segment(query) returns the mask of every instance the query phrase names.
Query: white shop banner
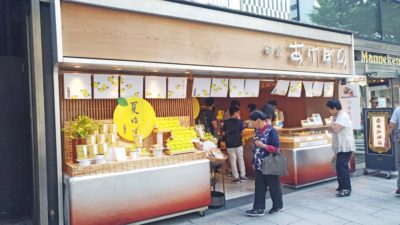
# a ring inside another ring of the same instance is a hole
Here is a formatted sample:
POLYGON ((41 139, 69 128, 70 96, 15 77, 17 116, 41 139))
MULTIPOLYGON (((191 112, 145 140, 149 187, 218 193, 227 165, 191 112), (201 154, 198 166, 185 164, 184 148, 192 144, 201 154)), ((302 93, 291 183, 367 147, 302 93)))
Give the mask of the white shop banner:
POLYGON ((313 96, 316 97, 321 97, 324 85, 324 83, 322 82, 317 82, 317 81, 313 83, 313 96))
POLYGON ((305 96, 308 97, 313 97, 313 82, 311 81, 303 81, 303 83, 305 91, 305 96))
POLYGON ((343 109, 349 115, 353 125, 353 129, 357 130, 361 129, 361 116, 360 95, 360 89, 358 84, 350 84, 346 85, 339 85, 339 99, 341 103, 342 107, 342 111, 343 109))
POLYGON ((324 82, 324 97, 333 97, 334 89, 334 82, 324 82))
POLYGON ((289 82, 291 81, 285 80, 278 80, 276 85, 272 92, 271 93, 272 95, 276 95, 285 96, 287 93, 289 86, 289 82))
POLYGON ((229 79, 219 78, 212 78, 211 91, 210 97, 222 97, 226 98, 228 94, 228 85, 229 79))
POLYGON ((288 94, 288 97, 299 97, 297 98, 301 97, 302 85, 302 81, 290 81, 290 86, 288 94))
POLYGON ((211 79, 212 78, 194 78, 192 92, 192 97, 210 97, 211 79))
POLYGON ((91 85, 91 75, 89 74, 64 74, 64 98, 67 99, 90 99, 92 98, 91 85))
POLYGON ((229 92, 229 96, 232 98, 236 98, 245 97, 245 90, 244 88, 245 84, 245 80, 243 79, 230 79, 229 82, 229 88, 230 86, 229 92))
POLYGON ((143 98, 143 76, 121 75, 120 78, 120 97, 124 98, 135 97, 139 98, 143 98))
POLYGON ((168 77, 168 98, 171 99, 182 99, 186 98, 187 90, 187 78, 185 77, 168 77))
POLYGON ((148 99, 166 99, 167 86, 166 85, 166 77, 150 76, 146 76, 145 79, 145 97, 148 99))
POLYGON ((260 80, 252 79, 246 79, 245 82, 245 97, 258 97, 259 95, 260 84, 260 80))
POLYGON ((118 75, 95 74, 94 74, 93 77, 93 81, 94 99, 117 99, 118 97, 118 75))

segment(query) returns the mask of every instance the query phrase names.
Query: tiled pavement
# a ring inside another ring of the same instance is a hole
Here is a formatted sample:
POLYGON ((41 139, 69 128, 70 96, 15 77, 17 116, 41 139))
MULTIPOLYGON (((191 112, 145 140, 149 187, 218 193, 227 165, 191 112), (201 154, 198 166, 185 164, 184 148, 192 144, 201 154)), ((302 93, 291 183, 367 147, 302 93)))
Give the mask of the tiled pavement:
MULTIPOLYGON (((227 209, 216 212, 210 211, 205 217, 201 217, 196 213, 153 223, 151 225, 186 225, 190 224, 205 225, 233 225, 237 224, 250 225, 316 225, 314 224, 326 225, 400 225, 400 197, 394 194, 396 187, 397 173, 394 173, 391 180, 385 179, 384 174, 374 174, 366 176, 353 176, 352 181, 353 191, 351 197, 339 198, 334 196, 334 190, 337 185, 336 181, 329 182, 301 189, 284 195, 283 199, 285 207, 285 211, 279 214, 273 215, 267 215, 257 218, 247 217, 244 211, 251 208, 252 204, 248 204, 231 208, 228 204, 227 209)), ((271 205, 271 200, 267 199, 267 207, 271 205)))

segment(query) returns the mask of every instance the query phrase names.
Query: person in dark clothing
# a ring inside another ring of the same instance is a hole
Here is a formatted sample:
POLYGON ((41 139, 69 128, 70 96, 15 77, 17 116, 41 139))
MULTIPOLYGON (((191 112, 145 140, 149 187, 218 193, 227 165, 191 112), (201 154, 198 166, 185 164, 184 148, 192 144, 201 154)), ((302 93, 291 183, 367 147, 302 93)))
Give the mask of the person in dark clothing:
POLYGON ((263 111, 256 110, 251 113, 249 118, 251 121, 253 127, 256 128, 255 133, 255 140, 253 154, 253 166, 256 171, 255 182, 255 193, 253 209, 246 211, 247 216, 263 216, 264 214, 267 188, 269 188, 270 193, 273 204, 271 209, 269 210, 269 214, 275 214, 284 210, 283 206, 281 185, 280 183, 279 176, 275 175, 263 175, 261 166, 262 162, 269 154, 273 154, 280 151, 280 143, 278 134, 271 124, 275 118, 274 109, 270 104, 263 107, 263 111))
POLYGON ((216 101, 212 98, 206 98, 205 101, 206 107, 200 111, 199 115, 197 118, 197 123, 204 124, 205 130, 206 132, 210 132, 214 137, 217 137, 219 132, 218 124, 216 118, 214 111, 212 110, 214 106, 215 102, 216 101))
POLYGON ((240 183, 245 180, 247 180, 244 161, 243 154, 243 149, 242 136, 241 134, 244 128, 243 123, 240 119, 240 109, 236 106, 232 106, 229 108, 230 118, 224 121, 223 130, 222 128, 223 134, 223 139, 226 143, 227 149, 229 156, 232 173, 233 178, 232 183, 240 183), (239 168, 240 174, 238 173, 237 164, 239 164, 239 168))
MULTIPOLYGON (((230 102, 230 106, 229 107, 235 106, 240 109, 240 107, 241 105, 239 100, 233 99, 235 100, 233 100, 230 102)), ((228 107, 228 110, 225 111, 223 118, 223 120, 226 120, 230 118, 229 109, 228 107)), ((240 117, 239 118, 240 120, 240 117)))
POLYGON ((252 112, 255 110, 256 110, 256 104, 250 103, 250 105, 249 103, 247 107, 250 114, 252 112))

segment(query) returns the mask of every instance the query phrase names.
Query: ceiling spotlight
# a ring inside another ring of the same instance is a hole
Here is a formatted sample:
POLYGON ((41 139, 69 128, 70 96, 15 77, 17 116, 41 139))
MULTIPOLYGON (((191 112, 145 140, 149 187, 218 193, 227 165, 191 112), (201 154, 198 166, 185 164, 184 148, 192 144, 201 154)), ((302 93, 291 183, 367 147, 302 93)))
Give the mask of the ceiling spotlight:
POLYGON ((79 65, 75 65, 74 68, 81 68, 81 66, 79 65))

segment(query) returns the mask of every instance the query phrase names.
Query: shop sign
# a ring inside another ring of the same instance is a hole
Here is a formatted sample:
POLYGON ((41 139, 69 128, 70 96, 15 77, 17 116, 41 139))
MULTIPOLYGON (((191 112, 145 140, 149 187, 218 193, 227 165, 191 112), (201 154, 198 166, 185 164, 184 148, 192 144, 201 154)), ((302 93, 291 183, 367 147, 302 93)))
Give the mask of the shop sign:
MULTIPOLYGON (((310 46, 306 47, 303 43, 298 43, 295 41, 287 46, 286 46, 289 51, 289 60, 295 63, 300 65, 304 62, 317 63, 320 57, 323 64, 331 64, 335 57, 335 63, 344 67, 345 67, 347 63, 347 59, 346 52, 344 48, 334 49, 336 48, 331 48, 323 47, 325 48, 320 48, 316 46, 310 46)), ((280 57, 284 56, 283 52, 284 47, 278 46, 267 45, 264 49, 264 55, 271 56, 280 57)))
POLYGON ((349 115, 352 122, 353 129, 357 130, 361 129, 361 118, 360 93, 360 89, 358 84, 349 84, 347 85, 340 85, 339 88, 339 98, 342 105, 342 109, 349 115))
POLYGON ((400 56, 394 56, 386 54, 373 53, 366 51, 356 51, 356 61, 360 61, 362 63, 370 63, 386 65, 400 65, 400 56))
POLYGON ((369 140, 369 148, 374 152, 379 154, 388 152, 389 151, 385 148, 384 141, 385 143, 386 130, 387 122, 389 117, 389 113, 387 112, 370 112, 369 114, 370 128, 369 135, 370 133, 369 140))

